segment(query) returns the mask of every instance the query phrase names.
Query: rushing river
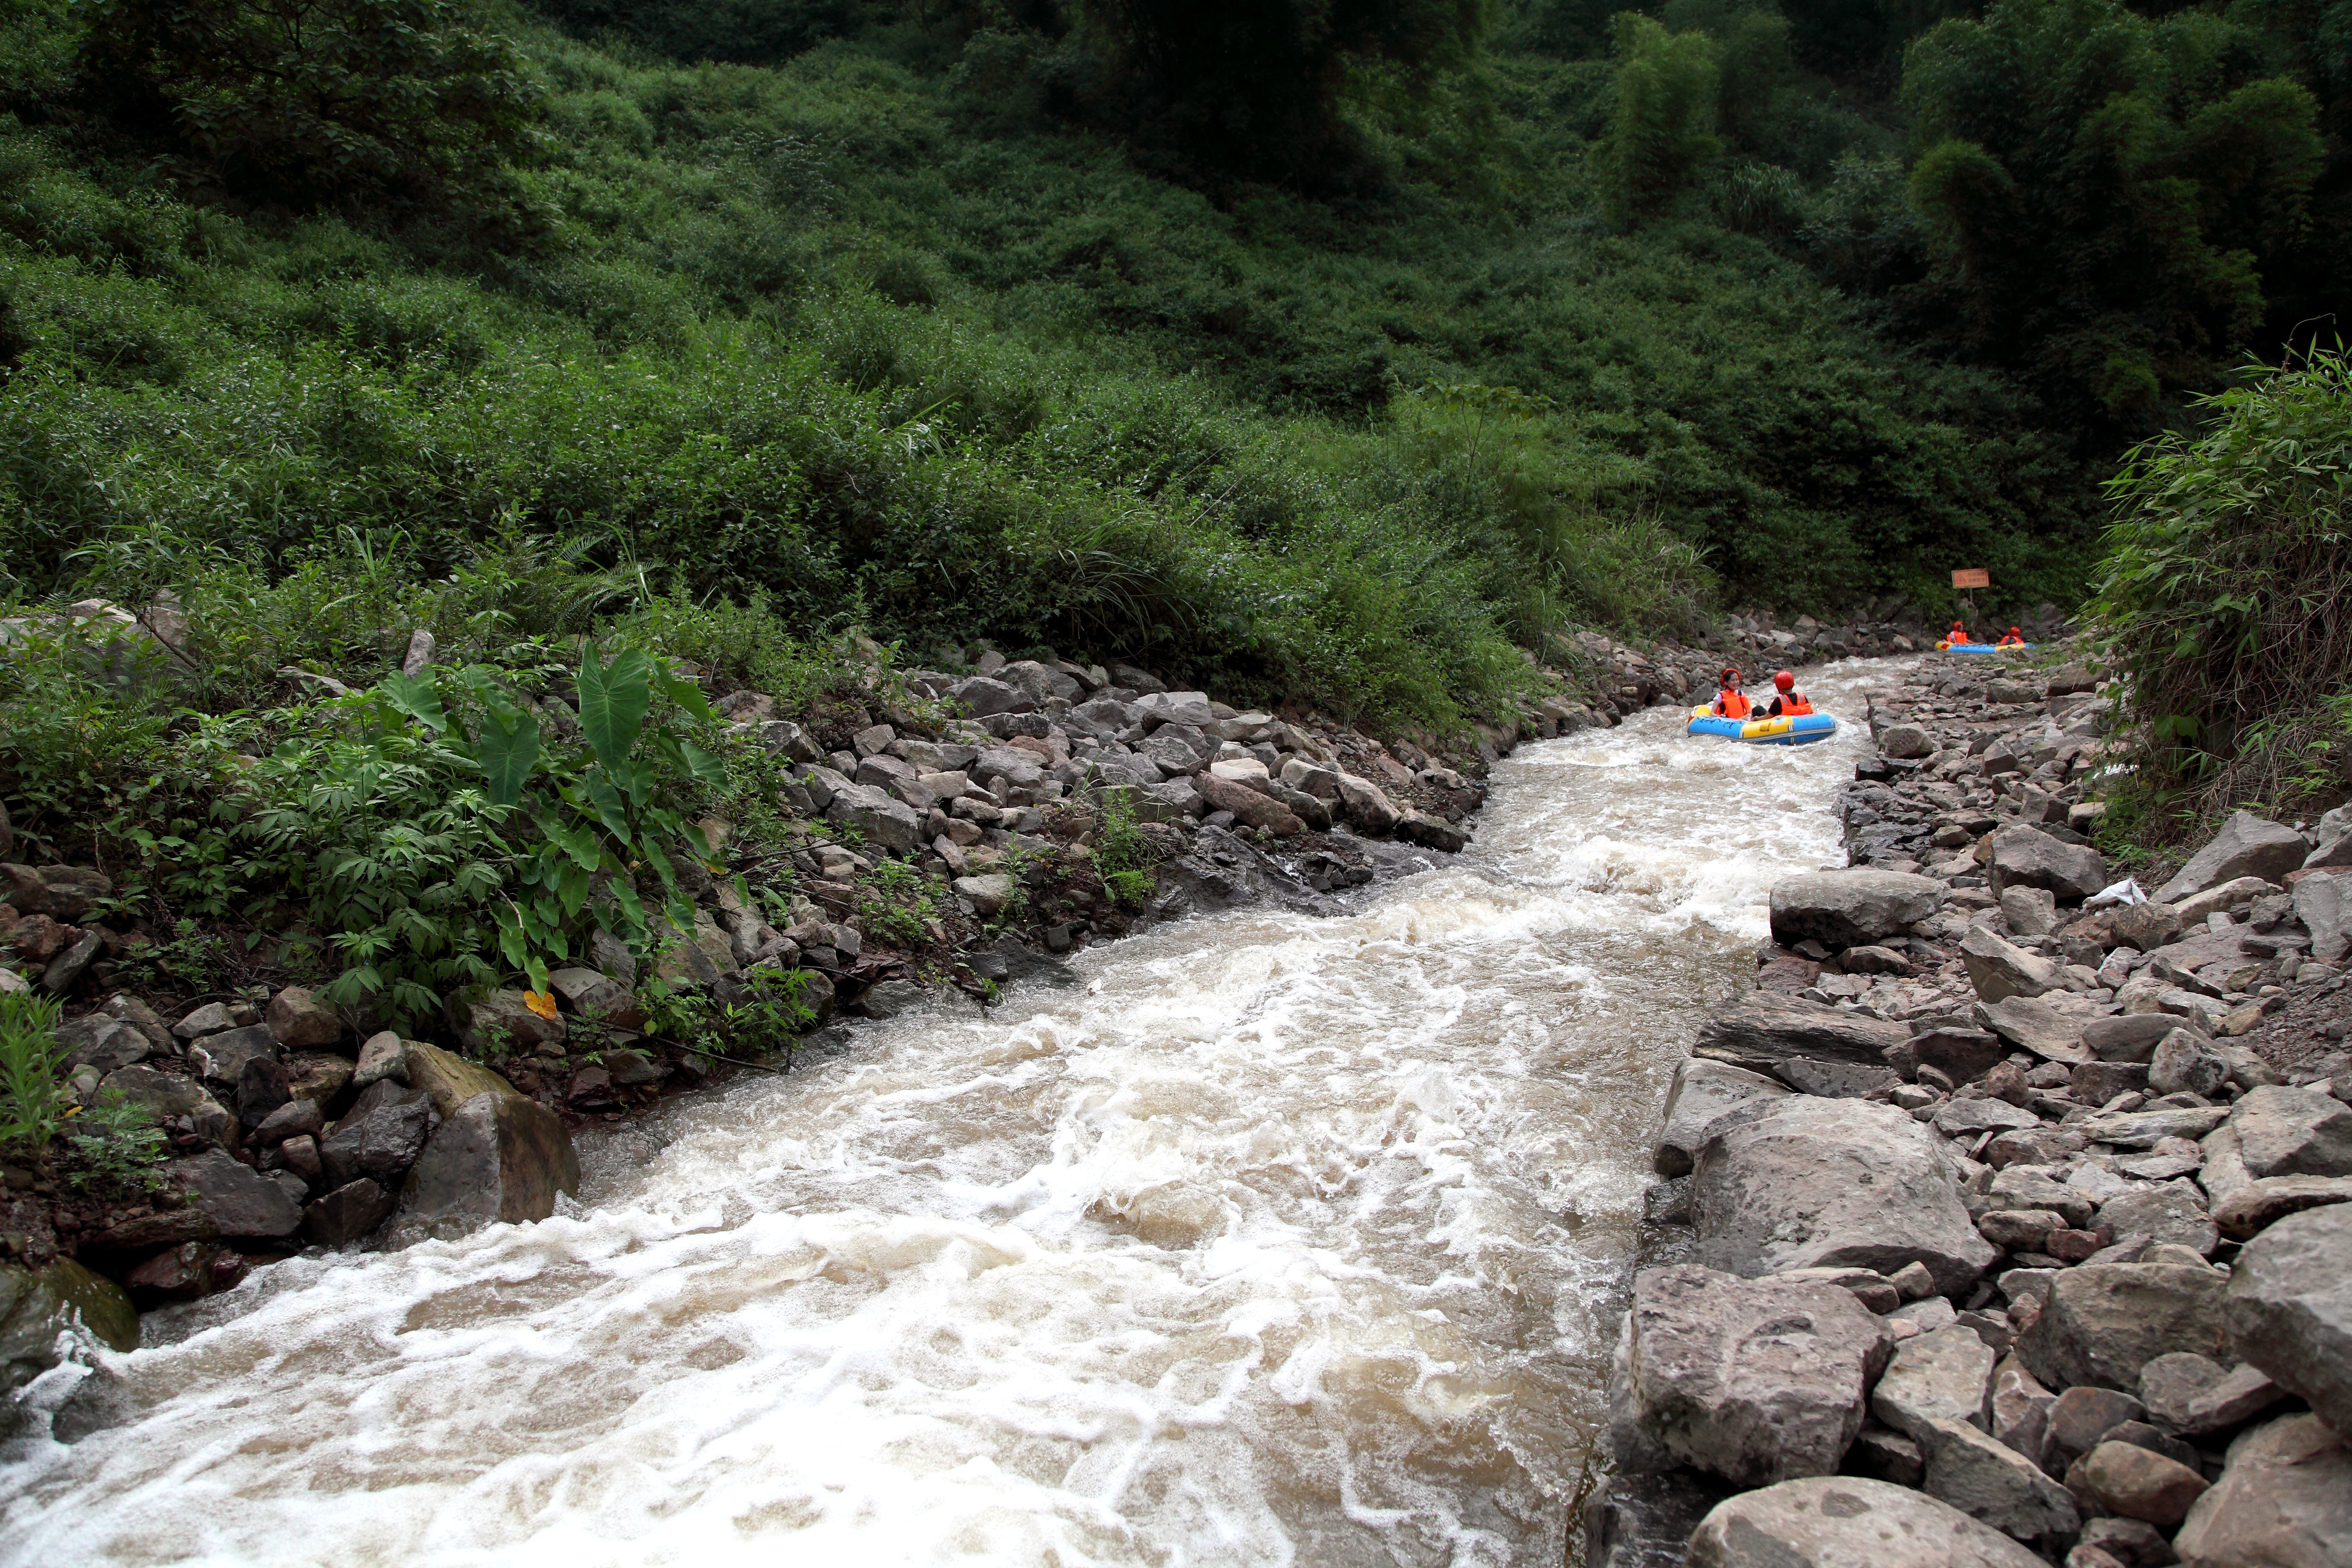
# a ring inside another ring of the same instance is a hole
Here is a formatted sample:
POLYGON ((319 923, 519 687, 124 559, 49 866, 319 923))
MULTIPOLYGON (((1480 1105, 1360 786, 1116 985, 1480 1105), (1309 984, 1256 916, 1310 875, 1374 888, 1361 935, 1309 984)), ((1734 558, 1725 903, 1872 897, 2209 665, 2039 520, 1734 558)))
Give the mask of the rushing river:
MULTIPOLYGON (((1569 1539, 1639 1222, 1649 1136, 1674 1059, 1764 933, 1763 893, 1776 876, 1837 858, 1829 797, 1864 745, 1856 722, 1830 743, 1792 751, 1684 740, 1675 713, 1656 710, 1612 731, 1528 746, 1502 765, 1474 847, 1449 866, 1371 889, 1338 919, 1253 910, 1170 926, 1080 958, 1081 986, 1019 989, 989 1016, 950 1007, 862 1028, 857 1048, 786 1077, 741 1080, 592 1146, 577 1215, 386 1255, 291 1259, 225 1297, 148 1320, 152 1347, 108 1362, 113 1421, 70 1442, 20 1441, 0 1470, 0 1562, 27 1564, 1559 1564, 1569 1539)), ((1850 664, 1809 681, 1823 710, 1858 718, 1860 684, 1885 668, 1850 664)))

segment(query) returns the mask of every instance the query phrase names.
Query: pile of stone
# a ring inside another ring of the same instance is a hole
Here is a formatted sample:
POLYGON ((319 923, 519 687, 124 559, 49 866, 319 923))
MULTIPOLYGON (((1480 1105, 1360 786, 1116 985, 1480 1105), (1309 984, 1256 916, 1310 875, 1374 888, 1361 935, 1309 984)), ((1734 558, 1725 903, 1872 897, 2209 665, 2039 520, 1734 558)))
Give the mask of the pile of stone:
POLYGON ((2155 892, 2108 893, 2110 871, 2079 832, 2088 738, 2065 733, 2088 685, 2065 673, 1988 715, 1918 689, 1863 772, 1880 793, 1848 800, 1857 865, 1776 885, 1759 984, 1718 1010, 1676 1071, 1656 1150, 1653 1217, 1685 1230, 1688 1262, 1639 1273, 1612 1383, 1612 1444, 1624 1474, 1589 1513, 1590 1562, 1631 1564, 1661 1536, 1686 1536, 1689 1563, 1721 1564, 2067 1563, 2069 1568, 2346 1562, 2352 1559, 2352 1064, 2339 1055, 2284 1075, 2236 1039, 2294 997, 2338 988, 2346 944, 2333 868, 2352 862, 2351 824, 2333 813, 2314 833, 2241 814, 2155 892))

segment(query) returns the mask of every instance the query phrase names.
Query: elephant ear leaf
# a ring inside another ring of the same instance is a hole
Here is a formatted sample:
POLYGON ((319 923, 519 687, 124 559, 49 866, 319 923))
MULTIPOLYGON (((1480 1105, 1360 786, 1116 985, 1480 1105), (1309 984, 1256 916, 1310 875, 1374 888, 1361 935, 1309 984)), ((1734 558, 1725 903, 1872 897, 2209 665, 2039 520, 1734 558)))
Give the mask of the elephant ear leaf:
POLYGON ((415 676, 391 675, 379 681, 377 689, 394 709, 421 723, 436 734, 446 734, 450 724, 441 703, 435 677, 428 671, 415 676))
POLYGON ((658 666, 658 677, 665 693, 686 713, 701 721, 715 721, 719 716, 698 683, 679 674, 672 664, 665 662, 658 666))
POLYGON ((516 805, 539 760, 541 734, 537 718, 524 710, 510 709, 503 712, 494 709, 485 713, 478 751, 489 797, 496 805, 509 806, 516 805))
POLYGON ((634 747, 650 705, 654 663, 642 651, 631 649, 617 655, 610 666, 599 666, 593 653, 584 658, 578 675, 579 715, 583 731, 599 762, 609 770, 617 769, 634 747))

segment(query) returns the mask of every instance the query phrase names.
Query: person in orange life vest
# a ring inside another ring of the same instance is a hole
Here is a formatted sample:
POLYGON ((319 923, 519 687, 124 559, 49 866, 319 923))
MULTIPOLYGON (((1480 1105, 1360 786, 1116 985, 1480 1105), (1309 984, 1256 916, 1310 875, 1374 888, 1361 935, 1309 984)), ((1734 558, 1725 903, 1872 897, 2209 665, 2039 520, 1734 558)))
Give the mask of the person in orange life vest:
POLYGON ((1778 694, 1774 697, 1768 710, 1769 716, 1775 717, 1809 715, 1814 712, 1812 705, 1795 689, 1791 671, 1784 669, 1775 673, 1774 681, 1778 694))
POLYGON ((1741 673, 1735 668, 1727 668, 1720 673, 1718 692, 1710 710, 1716 716, 1745 720, 1752 716, 1752 703, 1740 689, 1741 673))
POLYGON ((1963 622, 1956 619, 1947 636, 1947 642, 1952 644, 1966 644, 1971 642, 1963 622))
POLYGON ((2002 647, 2022 647, 2027 646, 2018 626, 2012 626, 1996 646, 2002 647))

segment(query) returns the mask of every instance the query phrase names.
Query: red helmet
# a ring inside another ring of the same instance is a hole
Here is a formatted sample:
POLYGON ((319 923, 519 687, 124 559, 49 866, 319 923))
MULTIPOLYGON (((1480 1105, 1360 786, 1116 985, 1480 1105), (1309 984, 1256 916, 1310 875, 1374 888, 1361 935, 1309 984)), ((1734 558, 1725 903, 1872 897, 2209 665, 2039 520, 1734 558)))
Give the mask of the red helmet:
POLYGON ((1793 687, 1794 679, 1792 672, 1785 668, 1777 672, 1774 677, 1774 683, 1779 689, 1786 691, 1793 687))
POLYGON ((1735 667, 1727 667, 1720 672, 1719 684, 1727 687, 1739 681, 1741 672, 1735 667))

